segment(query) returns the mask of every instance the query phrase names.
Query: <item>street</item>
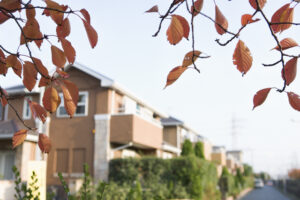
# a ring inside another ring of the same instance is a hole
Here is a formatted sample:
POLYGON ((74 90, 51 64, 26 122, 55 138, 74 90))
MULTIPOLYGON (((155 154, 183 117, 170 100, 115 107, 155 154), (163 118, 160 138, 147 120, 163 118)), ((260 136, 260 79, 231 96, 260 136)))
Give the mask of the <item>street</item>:
POLYGON ((255 189, 253 190, 244 197, 239 200, 290 200, 290 199, 281 194, 281 193, 274 188, 270 186, 264 186, 263 188, 259 189, 255 189))

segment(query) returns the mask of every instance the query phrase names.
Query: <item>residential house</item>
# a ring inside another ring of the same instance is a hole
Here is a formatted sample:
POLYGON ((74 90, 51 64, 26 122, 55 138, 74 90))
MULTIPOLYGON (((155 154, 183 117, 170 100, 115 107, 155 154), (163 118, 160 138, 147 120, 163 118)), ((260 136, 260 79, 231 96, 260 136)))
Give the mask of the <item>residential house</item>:
POLYGON ((211 160, 211 157, 212 145, 208 139, 204 137, 184 123, 184 122, 174 117, 170 116, 169 118, 165 118, 161 119, 162 124, 164 128, 163 131, 163 140, 164 144, 163 145, 163 149, 167 149, 168 146, 172 146, 177 149, 178 149, 175 155, 180 155, 182 145, 185 139, 186 139, 190 140, 193 144, 199 141, 203 143, 204 147, 204 151, 205 159, 207 160, 211 160))
POLYGON ((243 170, 243 152, 240 150, 230 150, 232 151, 228 151, 226 152, 227 158, 228 156, 233 158, 235 162, 234 165, 234 170, 238 169, 239 168, 243 173, 244 168, 243 170))
POLYGON ((217 170, 218 176, 221 176, 223 167, 225 167, 227 163, 226 162, 226 151, 224 146, 213 146, 211 155, 211 159, 217 166, 217 170))
MULTIPOLYGON (((0 104, 0 186, 0 199, 12 199, 14 191, 14 185, 12 169, 14 165, 19 169, 20 173, 20 177, 22 181, 27 180, 28 174, 28 169, 30 161, 36 160, 37 156, 37 148, 38 134, 34 131, 28 131, 27 137, 23 143, 14 149, 12 147, 12 138, 15 132, 16 132, 24 127, 22 123, 17 119, 15 111, 11 108, 8 105, 4 107, 0 104)), ((10 88, 9 93, 12 98, 10 101, 11 103, 27 125, 33 127, 38 127, 38 123, 31 117, 31 113, 29 107, 28 102, 23 100, 26 98, 29 98, 35 101, 39 100, 38 93, 34 89, 29 97, 23 87, 18 86, 10 88), (18 97, 14 99, 13 97, 18 97)))
MULTIPOLYGON (((13 163, 22 169, 27 163, 16 163, 21 161, 47 159, 47 185, 58 185, 59 181, 57 173, 61 171, 68 182, 76 180, 82 176, 82 167, 85 162, 90 166, 90 172, 95 179, 100 179, 107 180, 108 176, 108 164, 110 159, 115 158, 121 158, 130 156, 155 155, 159 157, 172 157, 173 153, 179 149, 163 148, 163 127, 160 121, 161 118, 168 118, 168 115, 151 106, 121 86, 113 80, 79 63, 65 67, 65 69, 70 76, 69 80, 76 84, 79 89, 79 98, 76 112, 72 119, 66 113, 63 102, 61 103, 56 112, 49 115, 44 125, 38 120, 34 120, 30 111, 27 98, 42 104, 42 96, 44 88, 34 88, 33 92, 28 92, 22 85, 6 89, 11 99, 11 103, 16 109, 26 124, 32 127, 37 127, 39 133, 43 133, 49 136, 52 141, 52 149, 48 156, 42 157, 39 149, 36 144, 38 138, 36 133, 29 133, 25 142, 14 150, 12 150, 12 139, 13 133, 20 129, 24 128, 21 122, 17 119, 16 114, 11 108, 7 107, 1 109, 3 123, 1 125, 5 131, 10 130, 9 134, 5 132, 1 133, 2 128, 0 127, 0 142, 2 143, 0 151, 0 159, 5 156, 1 155, 5 153, 7 161, 3 162, 6 168, 0 166, 0 170, 8 170, 13 163), (10 129, 4 128, 10 125, 10 129), (23 153, 18 153, 21 149, 23 153)), ((26 169, 20 171, 22 178, 26 173, 26 169)), ((62 92, 58 93, 62 98, 62 92)))

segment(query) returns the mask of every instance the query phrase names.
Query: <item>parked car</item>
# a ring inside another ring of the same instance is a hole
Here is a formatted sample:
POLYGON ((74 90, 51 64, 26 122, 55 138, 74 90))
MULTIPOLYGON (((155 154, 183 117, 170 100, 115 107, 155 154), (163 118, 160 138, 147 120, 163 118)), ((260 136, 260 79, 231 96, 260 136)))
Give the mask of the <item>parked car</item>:
POLYGON ((262 180, 260 179, 256 179, 254 183, 255 188, 263 188, 264 186, 264 184, 262 180))

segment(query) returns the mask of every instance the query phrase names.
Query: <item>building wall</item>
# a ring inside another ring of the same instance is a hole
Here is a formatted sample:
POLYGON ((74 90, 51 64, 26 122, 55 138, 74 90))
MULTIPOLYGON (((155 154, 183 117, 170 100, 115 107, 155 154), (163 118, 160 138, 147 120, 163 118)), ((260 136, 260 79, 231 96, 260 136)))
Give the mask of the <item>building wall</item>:
POLYGON ((153 147, 157 149, 160 149, 162 144, 163 138, 163 131, 162 127, 158 126, 159 125, 153 124, 156 122, 149 122, 135 115, 133 117, 134 122, 133 127, 134 125, 133 132, 134 130, 133 140, 134 142, 148 146, 153 147))
POLYGON ((132 142, 148 147, 158 149, 160 149, 162 144, 162 128, 154 123, 146 120, 137 115, 130 114, 128 115, 113 115, 111 118, 111 134, 110 141, 116 143, 122 144, 126 144, 132 142))
POLYGON ((204 147, 204 151, 205 159, 209 161, 213 158, 211 158, 212 152, 212 146, 211 142, 210 142, 206 140, 203 142, 204 147))
POLYGON ((28 162, 34 160, 35 160, 36 144, 35 142, 25 141, 24 141, 22 145, 21 164, 19 169, 21 174, 21 179, 24 181, 26 181, 28 177, 28 162))
POLYGON ((89 166, 90 172, 93 176, 94 140, 94 136, 93 131, 95 127, 94 120, 94 115, 97 113, 107 113, 110 111, 111 93, 109 90, 100 87, 100 81, 72 67, 68 72, 70 75, 70 80, 77 85, 79 91, 88 91, 88 116, 75 116, 71 119, 68 117, 57 117, 55 113, 51 114, 50 129, 50 137, 52 141, 52 149, 48 156, 47 175, 47 185, 59 184, 59 181, 57 177, 57 172, 62 171, 66 174, 66 179, 78 178, 78 174, 82 173, 82 168, 81 163, 86 162, 89 166))
POLYGON ((218 164, 224 166, 226 166, 226 154, 224 153, 212 153, 211 155, 212 161, 213 161, 218 164))

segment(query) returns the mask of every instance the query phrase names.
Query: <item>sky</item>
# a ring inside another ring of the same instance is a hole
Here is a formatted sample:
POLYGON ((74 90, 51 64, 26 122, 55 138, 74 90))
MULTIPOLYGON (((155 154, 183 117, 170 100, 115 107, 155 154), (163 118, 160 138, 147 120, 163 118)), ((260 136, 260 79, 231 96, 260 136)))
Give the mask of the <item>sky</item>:
MULTIPOLYGON (((99 37, 98 44, 95 48, 91 49, 81 20, 75 16, 70 16, 72 32, 69 38, 76 50, 77 54, 76 61, 110 77, 123 85, 135 94, 161 110, 182 120, 191 127, 207 138, 215 145, 223 145, 228 149, 239 149, 244 151, 244 161, 252 165, 256 171, 266 171, 275 176, 286 174, 288 169, 295 167, 300 167, 300 113, 290 107, 286 94, 272 90, 264 104, 253 111, 253 96, 258 90, 268 87, 276 87, 281 88, 283 84, 280 65, 264 68, 261 63, 271 63, 279 60, 279 53, 275 51, 270 51, 276 44, 263 20, 246 27, 240 35, 240 39, 244 41, 252 53, 253 59, 253 66, 243 78, 233 63, 232 58, 237 39, 225 47, 220 46, 215 42, 217 38, 225 42, 229 35, 219 36, 212 22, 198 15, 195 20, 195 48, 211 56, 211 58, 197 60, 196 64, 201 71, 200 75, 194 70, 188 70, 172 85, 163 90, 168 72, 175 67, 180 65, 185 54, 191 50, 191 43, 184 39, 175 46, 169 44, 166 37, 166 33, 170 20, 165 20, 160 33, 157 37, 151 37, 157 30, 160 19, 156 13, 148 14, 143 12, 157 4, 161 13, 165 12, 171 0, 160 1, 156 0, 119 0, 111 1, 107 0, 71 1, 63 0, 59 2, 69 4, 74 11, 85 7, 91 15, 91 23, 97 31, 99 37), (235 140, 231 139, 233 131, 237 135, 235 140)), ((240 19, 243 14, 250 14, 255 11, 249 4, 247 0, 215 0, 220 9, 229 22, 229 30, 236 33, 240 26, 240 19)), ((9 21, 2 25, 0 33, 1 43, 12 50, 16 50, 18 46, 19 33, 17 27, 9 21), (18 33, 15 38, 13 33, 18 33)), ((40 51, 33 46, 33 53, 42 58, 45 65, 52 66, 49 44, 45 41, 40 51)), ((264 9, 269 20, 273 13, 284 4, 290 0, 269 0, 264 9)), ((296 26, 278 35, 279 39, 291 37, 299 43, 300 26, 296 26)), ((20 79, 10 73, 7 77, 0 77, 1 86, 7 87, 16 84, 20 79)), ((40 17, 42 32, 55 30, 55 25, 44 17, 40 17)), ((214 2, 206 0, 202 11, 208 15, 214 18, 214 2)), ((286 90, 300 93, 300 77, 296 79, 286 90)), ((296 23, 300 16, 299 5, 295 10, 294 18, 296 23)), ((286 52, 299 55, 299 46, 286 52)), ((184 6, 177 14, 187 17, 184 6)), ((261 19, 262 15, 255 16, 261 19)))

